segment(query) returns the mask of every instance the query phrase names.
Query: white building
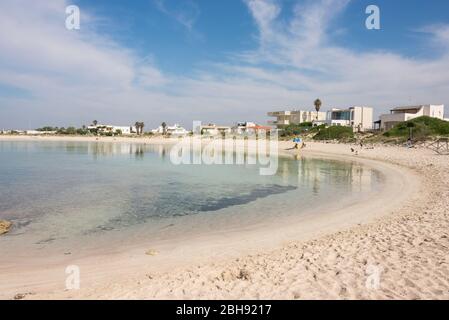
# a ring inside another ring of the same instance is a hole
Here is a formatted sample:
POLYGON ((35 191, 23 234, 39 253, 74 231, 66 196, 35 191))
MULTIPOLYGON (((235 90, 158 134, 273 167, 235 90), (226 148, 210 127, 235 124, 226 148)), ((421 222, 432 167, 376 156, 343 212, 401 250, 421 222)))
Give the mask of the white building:
POLYGON ((365 107, 355 106, 345 109, 340 109, 334 108, 327 112, 326 123, 331 126, 345 126, 352 127, 354 131, 363 132, 363 131, 373 129, 373 109, 370 107, 365 107))
POLYGON ((25 133, 27 135, 50 135, 55 134, 58 132, 56 131, 47 131, 31 130, 26 130, 25 133))
POLYGON ((268 121, 268 124, 277 126, 279 128, 292 124, 300 124, 305 122, 309 122, 318 121, 318 122, 326 120, 326 112, 307 111, 297 110, 292 111, 282 111, 268 112, 268 117, 276 117, 276 120, 272 121, 268 121))
POLYGON ((239 122, 233 127, 232 128, 232 133, 239 135, 253 135, 259 132, 263 131, 266 133, 270 132, 272 129, 272 127, 259 125, 253 122, 239 122))
POLYGON ((232 132, 232 128, 229 126, 221 126, 214 124, 210 124, 206 125, 201 125, 196 127, 195 129, 195 133, 197 134, 215 136, 221 135, 228 134, 232 132))
POLYGON ((99 124, 101 125, 96 125, 88 126, 87 129, 92 132, 103 133, 105 134, 109 133, 116 134, 120 131, 122 135, 129 135, 136 134, 137 132, 136 127, 132 126, 123 126, 107 125, 103 125, 99 124))
MULTIPOLYGON (((182 127, 178 124, 174 124, 173 126, 166 126, 165 128, 165 132, 167 135, 176 136, 184 136, 188 134, 189 133, 186 129, 182 127)), ((161 126, 158 127, 158 128, 151 130, 153 134, 164 134, 164 128, 161 126)))
POLYGON ((390 114, 384 114, 380 116, 380 128, 383 130, 389 130, 393 127, 399 123, 403 122, 419 117, 423 116, 427 116, 440 119, 445 121, 444 114, 444 105, 419 105, 417 106, 410 106, 400 107, 394 108, 390 110, 390 114))

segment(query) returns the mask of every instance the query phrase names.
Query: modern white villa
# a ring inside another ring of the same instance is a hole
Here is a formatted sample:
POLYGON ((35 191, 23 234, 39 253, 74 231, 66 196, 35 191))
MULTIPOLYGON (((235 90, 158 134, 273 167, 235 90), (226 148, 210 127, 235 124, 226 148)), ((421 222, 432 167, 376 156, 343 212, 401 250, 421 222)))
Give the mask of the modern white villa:
MULTIPOLYGON (((178 124, 174 124, 173 126, 166 126, 165 129, 165 134, 172 136, 186 136, 189 132, 183 127, 178 124)), ((164 129, 161 125, 157 128, 150 131, 154 134, 164 134, 164 129)))
POLYGON ((237 135, 253 135, 261 131, 268 132, 272 130, 272 127, 259 125, 253 122, 239 122, 233 127, 232 128, 232 133, 236 134, 237 135))
POLYGON ((228 134, 232 132, 232 128, 229 126, 221 126, 211 123, 207 125, 201 125, 195 128, 195 133, 197 134, 215 136, 222 134, 228 134))
POLYGON ((380 130, 389 130, 400 122, 404 122, 415 118, 423 116, 427 116, 443 120, 447 120, 444 117, 444 105, 419 105, 415 106, 411 106, 397 107, 390 110, 390 114, 384 114, 380 116, 380 130))
POLYGON ((93 131, 100 133, 111 133, 115 134, 119 132, 123 135, 127 135, 136 134, 137 132, 136 127, 132 126, 125 126, 105 125, 100 124, 96 125, 92 125, 87 127, 88 130, 92 132, 93 131))
POLYGON ((362 132, 373 129, 373 108, 370 107, 355 106, 345 109, 340 109, 334 108, 327 112, 326 120, 326 124, 333 126, 343 126, 352 127, 355 132, 362 132))
POLYGON ((311 122, 315 125, 326 124, 330 126, 345 126, 352 127, 356 131, 362 132, 373 128, 373 109, 369 107, 355 106, 345 109, 340 109, 334 108, 327 112, 305 111, 300 110, 292 111, 284 111, 268 112, 268 116, 272 117, 276 117, 276 120, 267 122, 268 124, 277 126, 279 128, 291 124, 300 124, 306 122, 311 122))
POLYGON ((292 111, 280 111, 268 112, 268 117, 275 117, 277 120, 268 121, 268 124, 276 126, 279 128, 286 125, 295 124, 300 124, 305 122, 322 121, 326 121, 326 112, 307 111, 299 110, 294 110, 292 111))

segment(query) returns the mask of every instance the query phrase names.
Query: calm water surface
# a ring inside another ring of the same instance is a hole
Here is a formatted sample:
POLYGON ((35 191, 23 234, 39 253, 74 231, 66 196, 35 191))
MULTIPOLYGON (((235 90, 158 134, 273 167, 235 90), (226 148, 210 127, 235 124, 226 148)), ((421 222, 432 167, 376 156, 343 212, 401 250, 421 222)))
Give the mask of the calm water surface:
POLYGON ((359 198, 379 189, 382 183, 382 176, 379 172, 355 163, 309 158, 292 159, 280 158, 278 172, 272 176, 259 176, 259 167, 254 165, 173 165, 170 161, 169 146, 122 143, 90 142, 0 142, 0 219, 11 220, 15 224, 12 231, 0 239, 0 250, 11 247, 40 249, 50 247, 73 248, 77 246, 96 246, 129 242, 140 237, 163 236, 170 237, 170 230, 192 229, 201 221, 202 227, 219 230, 225 228, 228 223, 237 226, 249 225, 289 215, 299 215, 317 206, 359 198))

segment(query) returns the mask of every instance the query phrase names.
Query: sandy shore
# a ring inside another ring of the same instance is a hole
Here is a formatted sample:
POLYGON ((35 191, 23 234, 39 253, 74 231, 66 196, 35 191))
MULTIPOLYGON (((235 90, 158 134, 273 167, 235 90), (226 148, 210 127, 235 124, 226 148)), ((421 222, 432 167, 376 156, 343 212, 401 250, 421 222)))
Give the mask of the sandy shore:
MULTIPOLYGON (((25 298, 36 299, 94 299, 98 298, 155 299, 244 299, 449 299, 449 268, 447 259, 449 247, 449 211, 448 158, 424 149, 408 149, 396 147, 381 147, 360 150, 356 157, 348 145, 308 143, 303 155, 357 160, 380 169, 390 177, 386 188, 381 195, 364 203, 358 203, 302 224, 294 224, 267 232, 262 229, 237 231, 233 234, 199 237, 177 248, 156 247, 160 254, 156 256, 145 256, 142 252, 143 248, 130 248, 130 252, 109 256, 92 258, 83 270, 81 290, 64 291, 63 287, 65 274, 54 275, 59 266, 56 262, 45 272, 40 271, 23 273, 11 266, 0 274, 0 298, 10 298, 19 293, 32 293, 25 298), (164 249, 178 259, 170 259, 164 253, 164 249), (378 280, 379 288, 373 285, 378 280)), ((3 140, 51 140, 96 141, 95 138, 37 137, 0 137, 3 140)), ((171 143, 168 139, 130 138, 101 138, 100 141, 114 141, 160 143, 171 143)), ((285 150, 291 143, 281 143, 280 149, 285 150)))

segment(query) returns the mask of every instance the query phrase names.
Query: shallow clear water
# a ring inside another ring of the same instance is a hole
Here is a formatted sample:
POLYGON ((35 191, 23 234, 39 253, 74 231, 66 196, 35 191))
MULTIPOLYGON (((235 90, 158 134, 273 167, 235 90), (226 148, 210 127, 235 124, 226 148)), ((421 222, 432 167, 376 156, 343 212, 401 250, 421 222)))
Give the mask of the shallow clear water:
POLYGON ((89 142, 0 142, 0 218, 14 222, 14 229, 0 240, 0 246, 20 246, 34 248, 60 245, 72 248, 77 245, 96 245, 112 243, 123 243, 138 235, 148 237, 158 234, 168 235, 165 228, 177 226, 178 230, 192 227, 191 223, 204 223, 207 228, 224 228, 228 222, 235 226, 259 223, 265 219, 279 219, 287 215, 299 215, 316 206, 364 196, 381 186, 381 173, 356 163, 308 158, 292 159, 280 158, 276 176, 259 176, 259 166, 252 165, 172 165, 169 156, 169 146, 121 143, 89 142))

